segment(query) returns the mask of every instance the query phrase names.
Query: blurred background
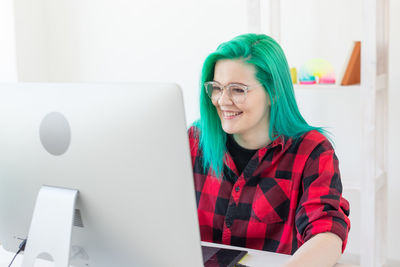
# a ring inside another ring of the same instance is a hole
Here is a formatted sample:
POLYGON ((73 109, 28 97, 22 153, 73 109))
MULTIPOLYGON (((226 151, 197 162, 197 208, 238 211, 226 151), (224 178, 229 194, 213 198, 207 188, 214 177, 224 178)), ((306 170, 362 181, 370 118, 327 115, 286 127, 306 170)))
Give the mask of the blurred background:
MULTIPOLYGON (((142 81, 178 83, 183 88, 187 123, 189 125, 200 116, 198 103, 200 70, 205 57, 221 43, 243 33, 252 32, 264 33, 277 38, 285 51, 290 67, 298 68, 311 58, 324 58, 333 65, 337 81, 341 78, 354 42, 362 39, 362 29, 361 0, 281 0, 279 13, 273 14, 269 0, 171 0, 167 1, 157 0, 136 1, 119 0, 0 0, 0 82, 95 82, 112 81, 117 82, 142 81), (276 15, 281 29, 278 35, 272 21, 276 15)), ((395 137, 400 130, 399 118, 400 112, 400 30, 400 0, 388 0, 389 10, 389 57, 388 102, 386 106, 388 111, 387 154, 387 217, 383 219, 387 231, 385 252, 389 260, 387 266, 400 266, 399 242, 400 238, 400 210, 396 203, 400 203, 400 161, 400 139, 395 137)), ((346 185, 362 166, 358 166, 352 150, 366 144, 356 143, 337 137, 338 155, 341 163, 346 197, 350 200, 353 224, 347 252, 351 254, 359 254, 361 237, 359 213, 361 203, 358 193, 346 189, 346 185)), ((345 132, 352 135, 351 124, 361 124, 350 114, 352 105, 356 108, 359 104, 349 89, 349 97, 342 97, 343 105, 339 104, 325 113, 325 117, 346 119, 348 115, 347 124, 340 124, 341 129, 335 129, 336 125, 316 125, 333 127, 332 132, 345 132)), ((306 118, 318 122, 311 114, 321 112, 316 104, 315 91, 305 91, 298 100, 306 118)))

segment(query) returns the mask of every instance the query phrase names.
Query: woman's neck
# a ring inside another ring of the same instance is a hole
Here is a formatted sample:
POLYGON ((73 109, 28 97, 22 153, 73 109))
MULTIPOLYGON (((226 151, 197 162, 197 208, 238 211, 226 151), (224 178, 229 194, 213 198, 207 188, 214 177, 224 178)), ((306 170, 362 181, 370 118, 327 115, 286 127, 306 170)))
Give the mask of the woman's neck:
POLYGON ((259 149, 266 146, 270 144, 271 142, 268 131, 263 131, 262 133, 258 133, 236 134, 233 135, 234 140, 242 147, 248 149, 259 149))

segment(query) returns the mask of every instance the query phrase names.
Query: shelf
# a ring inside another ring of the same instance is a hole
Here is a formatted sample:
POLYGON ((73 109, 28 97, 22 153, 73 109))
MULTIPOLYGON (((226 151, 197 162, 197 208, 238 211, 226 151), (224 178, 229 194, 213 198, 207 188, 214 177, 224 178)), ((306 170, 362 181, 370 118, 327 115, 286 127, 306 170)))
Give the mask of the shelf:
POLYGON ((386 185, 387 181, 387 173, 381 170, 379 170, 379 172, 374 180, 375 186, 375 190, 376 192, 380 190, 382 187, 386 185))
MULTIPOLYGON (((289 42, 285 46, 295 48, 289 56, 291 62, 295 62, 294 66, 310 57, 319 56, 325 52, 320 48, 321 44, 331 50, 339 48, 337 56, 344 54, 346 49, 342 44, 348 40, 360 40, 362 44, 360 65, 361 69, 362 84, 347 86, 336 84, 293 85, 298 106, 301 113, 309 124, 326 126, 334 134, 338 155, 341 160, 343 169, 342 175, 343 192, 351 199, 356 201, 361 206, 353 209, 356 219, 350 234, 358 238, 358 243, 350 238, 348 245, 358 256, 346 254, 350 257, 345 261, 352 261, 364 267, 383 267, 378 262, 385 258, 386 247, 384 237, 386 221, 387 212, 385 207, 386 203, 383 195, 388 185, 386 170, 379 168, 387 165, 387 159, 376 152, 383 150, 384 155, 387 147, 385 136, 380 133, 382 129, 387 132, 387 126, 385 122, 387 114, 387 100, 388 74, 384 72, 388 69, 387 64, 388 31, 387 16, 389 8, 388 1, 384 0, 364 0, 353 3, 353 8, 345 9, 345 16, 337 16, 335 9, 316 0, 295 2, 298 8, 308 5, 317 18, 304 20, 305 25, 321 24, 326 21, 332 21, 339 18, 332 26, 336 34, 338 28, 346 30, 339 33, 341 44, 335 43, 335 47, 326 41, 331 39, 320 35, 319 39, 311 39, 312 45, 306 43, 299 46, 296 38, 302 41, 303 35, 295 33, 291 27, 285 27, 284 23, 296 14, 296 9, 290 1, 270 0, 269 14, 272 33, 278 37, 282 36, 282 43, 289 42), (350 27, 344 22, 347 16, 352 18, 350 27), (289 30, 288 36, 281 34, 281 28, 289 30), (354 16, 354 10, 361 12, 359 19, 354 16), (356 35, 349 34, 354 29, 358 31, 356 35), (327 12, 336 18, 326 17, 327 12), (375 204, 376 210, 370 207, 375 204), (276 18, 275 14, 281 15, 276 18)), ((330 59, 333 63, 334 69, 339 70, 345 64, 332 55, 330 59)), ((318 34, 323 31, 328 32, 329 25, 310 29, 312 33, 318 34)), ((300 25, 293 25, 293 29, 298 29, 300 25)), ((325 57, 331 56, 325 53, 325 57)))
POLYGON ((343 185, 343 189, 347 191, 361 191, 361 183, 358 181, 348 181, 346 182, 342 181, 343 185))
POLYGON ((386 74, 380 74, 382 75, 378 75, 376 79, 376 89, 377 91, 382 90, 388 88, 388 75, 386 74))
MULTIPOLYGON (((386 185, 387 181, 387 173, 383 171, 381 169, 374 180, 375 193, 376 192, 380 190, 380 189, 386 185)), ((343 181, 342 179, 343 188, 344 190, 349 191, 361 191, 362 189, 362 185, 360 181, 353 181, 355 180, 349 181, 343 181)))
POLYGON ((343 91, 347 90, 356 91, 361 89, 361 85, 356 85, 344 86, 332 84, 317 84, 309 85, 293 84, 294 90, 310 90, 329 91, 333 91, 331 90, 338 91, 343 91))

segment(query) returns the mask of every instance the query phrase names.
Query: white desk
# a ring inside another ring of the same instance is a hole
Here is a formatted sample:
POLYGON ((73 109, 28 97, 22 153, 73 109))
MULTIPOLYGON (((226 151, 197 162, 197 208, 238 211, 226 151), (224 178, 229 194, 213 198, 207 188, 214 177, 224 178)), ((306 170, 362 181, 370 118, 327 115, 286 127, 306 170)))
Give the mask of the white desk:
MULTIPOLYGON (((208 246, 225 248, 232 249, 244 250, 248 251, 248 254, 241 263, 248 266, 253 267, 278 267, 284 264, 291 256, 289 255, 281 254, 270 252, 251 249, 244 248, 240 247, 229 246, 217 244, 206 242, 202 242, 202 245, 208 246)), ((333 267, 358 267, 360 266, 350 264, 338 263, 333 267)))
POLYGON ((241 263, 247 266, 256 267, 260 266, 267 267, 272 266, 270 267, 275 267, 280 266, 287 261, 290 257, 289 255, 281 254, 270 252, 258 250, 250 249, 239 247, 229 246, 217 244, 206 242, 202 242, 202 245, 208 246, 225 248, 230 249, 235 249, 248 251, 248 253, 241 263))
MULTIPOLYGON (((239 247, 228 246, 205 242, 202 242, 202 245, 225 248, 234 249, 244 250, 248 251, 248 254, 242 263, 248 266, 255 267, 275 267, 280 266, 289 259, 289 255, 280 254, 269 252, 251 249, 247 249, 239 247)), ((15 253, 6 252, 0 245, 0 267, 7 267, 15 253)), ((38 259, 34 267, 54 267, 54 263, 38 259)), ((21 266, 22 261, 22 257, 20 254, 13 263, 12 267, 17 267, 21 266)), ((341 264, 336 264, 335 267, 355 267, 355 265, 341 264)))

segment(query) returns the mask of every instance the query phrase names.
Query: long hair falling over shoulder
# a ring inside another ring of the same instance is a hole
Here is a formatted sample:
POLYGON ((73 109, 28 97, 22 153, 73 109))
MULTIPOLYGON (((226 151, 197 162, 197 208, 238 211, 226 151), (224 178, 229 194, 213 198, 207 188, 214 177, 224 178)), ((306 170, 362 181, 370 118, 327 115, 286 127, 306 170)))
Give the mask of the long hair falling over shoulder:
POLYGON ((241 59, 246 63, 254 65, 256 69, 256 78, 262 85, 270 98, 271 104, 270 120, 269 129, 266 129, 269 133, 270 140, 274 140, 280 136, 288 138, 297 138, 311 130, 316 130, 326 135, 326 131, 323 128, 310 126, 304 119, 300 113, 295 99, 293 87, 287 60, 280 46, 275 40, 268 36, 261 34, 245 34, 236 37, 233 39, 218 46, 217 50, 209 55, 205 60, 202 69, 200 84, 200 119, 193 124, 200 130, 200 145, 203 155, 203 166, 205 171, 211 168, 215 176, 221 178, 225 159, 224 157, 226 150, 226 133, 222 130, 221 122, 216 109, 204 89, 204 83, 213 80, 215 64, 218 60, 225 59, 241 59))

